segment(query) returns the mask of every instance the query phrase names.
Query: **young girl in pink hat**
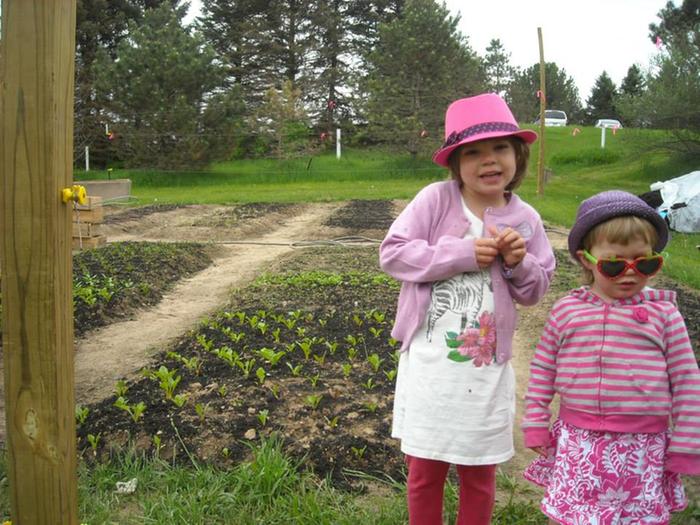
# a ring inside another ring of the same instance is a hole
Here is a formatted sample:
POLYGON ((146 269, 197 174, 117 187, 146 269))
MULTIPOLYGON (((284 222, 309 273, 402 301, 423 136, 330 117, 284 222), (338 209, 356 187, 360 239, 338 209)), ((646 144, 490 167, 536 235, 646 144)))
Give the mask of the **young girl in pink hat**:
POLYGON ((393 337, 402 342, 395 393, 392 436, 400 439, 408 469, 407 491, 410 525, 441 525, 444 486, 450 464, 455 464, 460 483, 458 525, 489 525, 494 504, 496 466, 514 456, 512 433, 515 407, 514 371, 509 363, 517 315, 515 304, 534 305, 546 293, 555 265, 554 257, 538 213, 513 193, 526 174, 530 144, 538 138, 535 132, 520 129, 506 103, 497 94, 485 94, 455 101, 448 107, 445 122, 445 142, 432 158, 437 164, 450 168, 452 180, 432 184, 421 190, 394 222, 380 248, 380 262, 382 269, 402 282, 393 337))
POLYGON ((664 525, 670 522, 670 513, 687 505, 679 473, 700 475, 700 374, 683 319, 675 304, 675 292, 647 288, 649 279, 663 267, 662 251, 668 240, 668 229, 662 217, 638 197, 622 191, 606 191, 582 202, 568 240, 570 255, 580 262, 588 285, 572 291, 554 305, 532 361, 523 425, 526 445, 542 455, 525 470, 525 477, 546 489, 540 508, 557 525, 664 525), (558 418, 550 429, 550 404, 555 393, 561 398, 558 418))

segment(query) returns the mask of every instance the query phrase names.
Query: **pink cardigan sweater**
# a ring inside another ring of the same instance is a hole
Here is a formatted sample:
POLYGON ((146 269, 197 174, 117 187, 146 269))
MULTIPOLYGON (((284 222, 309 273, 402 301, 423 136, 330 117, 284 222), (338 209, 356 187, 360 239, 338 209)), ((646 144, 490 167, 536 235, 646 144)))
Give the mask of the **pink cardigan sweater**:
MULTIPOLYGON (((479 270, 475 254, 474 239, 464 239, 470 225, 464 213, 460 188, 455 180, 428 184, 407 206, 392 225, 380 248, 380 265, 384 271, 402 282, 395 322, 391 336, 402 342, 401 351, 407 350, 416 331, 422 324, 430 302, 432 282, 446 279, 460 273, 479 270)), ((499 262, 491 265, 491 275, 494 295, 497 337, 496 361, 503 364, 512 357, 512 340, 517 320, 514 302, 525 305, 535 305, 547 291, 555 265, 555 259, 538 213, 514 194, 509 194, 508 204, 501 208, 488 208, 484 214, 484 230, 488 231, 489 226, 496 226, 499 230, 507 226, 517 229, 526 240, 527 255, 507 276, 499 262)))
POLYGON ((689 474, 700 474, 700 374, 684 322, 675 304, 675 291, 646 289, 632 297, 607 304, 585 287, 573 291, 554 305, 532 361, 523 426, 526 447, 549 445, 550 404, 555 393, 559 394, 561 402, 559 417, 572 425, 589 430, 631 433, 662 432, 667 430, 672 419, 673 427, 666 462, 666 470, 689 474))

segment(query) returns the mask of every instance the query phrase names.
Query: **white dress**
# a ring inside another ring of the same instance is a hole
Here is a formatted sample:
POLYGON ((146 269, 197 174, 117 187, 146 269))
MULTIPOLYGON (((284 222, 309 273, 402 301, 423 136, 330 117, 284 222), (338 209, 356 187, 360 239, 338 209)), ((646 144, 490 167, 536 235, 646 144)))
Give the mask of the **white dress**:
MULTIPOLYGON (((494 302, 489 270, 459 274, 447 280, 433 283, 430 306, 423 324, 417 331, 408 350, 402 354, 399 361, 394 404, 392 437, 401 439, 401 452, 417 457, 464 465, 481 465, 505 462, 514 455, 513 438, 513 425, 515 410, 515 379, 511 363, 497 364, 495 358, 494 302)), ((464 210, 471 225, 467 237, 481 237, 484 223, 465 206, 464 210)))

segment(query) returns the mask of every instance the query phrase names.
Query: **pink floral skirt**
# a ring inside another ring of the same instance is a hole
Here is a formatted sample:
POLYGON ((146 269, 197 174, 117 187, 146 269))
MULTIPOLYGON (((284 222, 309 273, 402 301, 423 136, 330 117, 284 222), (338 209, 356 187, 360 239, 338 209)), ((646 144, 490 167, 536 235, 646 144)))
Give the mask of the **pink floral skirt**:
POLYGON ((584 430, 557 419, 552 429, 553 439, 550 455, 538 458, 525 469, 524 478, 547 489, 540 507, 545 514, 563 525, 664 525, 670 522, 670 513, 684 509, 687 502, 680 475, 664 471, 665 452, 668 444, 668 433, 621 433, 584 430))

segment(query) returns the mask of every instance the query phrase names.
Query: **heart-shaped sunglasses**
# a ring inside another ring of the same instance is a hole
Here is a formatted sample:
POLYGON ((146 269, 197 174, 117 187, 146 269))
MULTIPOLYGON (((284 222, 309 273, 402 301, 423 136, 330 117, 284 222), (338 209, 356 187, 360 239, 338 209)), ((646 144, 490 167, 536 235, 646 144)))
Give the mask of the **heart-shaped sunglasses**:
POLYGON ((653 254, 649 256, 636 258, 631 261, 614 257, 611 258, 599 259, 590 254, 587 250, 583 250, 583 255, 588 261, 596 265, 599 272, 606 277, 613 280, 621 277, 631 268, 638 274, 643 277, 650 277, 656 274, 663 267, 663 256, 660 254, 653 254))

